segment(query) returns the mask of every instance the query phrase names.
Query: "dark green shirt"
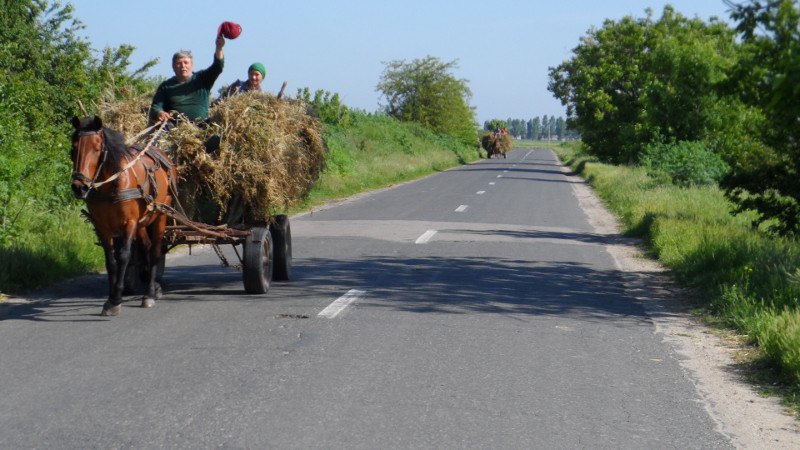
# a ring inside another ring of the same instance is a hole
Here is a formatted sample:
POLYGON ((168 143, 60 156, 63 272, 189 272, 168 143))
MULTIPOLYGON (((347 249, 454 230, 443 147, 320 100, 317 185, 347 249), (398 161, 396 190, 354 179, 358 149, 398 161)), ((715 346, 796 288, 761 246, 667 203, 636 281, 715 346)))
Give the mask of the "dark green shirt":
POLYGON ((214 83, 223 70, 224 60, 215 58, 213 64, 206 69, 193 73, 186 82, 180 83, 174 76, 159 85, 153 98, 151 106, 151 114, 154 118, 161 111, 177 111, 185 115, 191 120, 204 120, 208 117, 210 93, 214 83))

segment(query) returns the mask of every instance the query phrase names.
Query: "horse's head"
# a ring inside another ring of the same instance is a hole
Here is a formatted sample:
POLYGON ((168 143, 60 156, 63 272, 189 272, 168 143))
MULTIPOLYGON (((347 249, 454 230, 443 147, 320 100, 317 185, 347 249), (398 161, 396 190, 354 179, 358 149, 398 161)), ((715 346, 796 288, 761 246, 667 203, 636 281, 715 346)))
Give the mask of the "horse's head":
POLYGON ((71 157, 73 165, 71 189, 77 198, 85 199, 89 194, 101 172, 106 156, 102 120, 96 116, 92 118, 73 118, 72 123, 75 130, 72 136, 72 144, 71 157))

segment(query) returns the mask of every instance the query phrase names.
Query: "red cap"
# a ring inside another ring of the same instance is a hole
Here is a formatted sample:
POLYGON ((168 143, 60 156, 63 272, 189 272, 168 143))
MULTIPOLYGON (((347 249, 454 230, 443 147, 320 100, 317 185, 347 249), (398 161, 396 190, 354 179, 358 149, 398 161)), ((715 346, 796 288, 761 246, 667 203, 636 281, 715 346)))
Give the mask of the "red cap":
POLYGON ((228 39, 235 39, 240 35, 242 31, 242 27, 235 23, 226 21, 222 23, 218 29, 218 35, 221 34, 228 39))

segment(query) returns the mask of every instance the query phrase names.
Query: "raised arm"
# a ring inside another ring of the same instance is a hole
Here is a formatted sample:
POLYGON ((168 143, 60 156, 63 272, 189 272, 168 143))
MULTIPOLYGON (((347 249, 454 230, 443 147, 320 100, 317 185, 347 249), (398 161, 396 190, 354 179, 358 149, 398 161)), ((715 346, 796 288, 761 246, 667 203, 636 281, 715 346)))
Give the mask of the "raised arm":
POLYGON ((214 55, 216 59, 224 59, 223 48, 225 44, 225 39, 221 33, 217 36, 217 38, 215 43, 216 45, 215 53, 214 55))

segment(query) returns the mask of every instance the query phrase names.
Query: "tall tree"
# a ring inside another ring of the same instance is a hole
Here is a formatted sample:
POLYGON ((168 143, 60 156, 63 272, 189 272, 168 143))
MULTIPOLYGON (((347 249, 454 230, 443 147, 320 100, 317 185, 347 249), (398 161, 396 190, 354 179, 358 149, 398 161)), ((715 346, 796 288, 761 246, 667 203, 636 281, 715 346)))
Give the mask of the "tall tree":
POLYGON ((93 54, 90 44, 76 34, 84 27, 73 15, 73 6, 45 0, 0 0, 0 242, 6 236, 13 218, 21 208, 28 208, 37 201, 42 210, 59 206, 72 201, 63 177, 69 173, 67 141, 71 127, 68 120, 78 112, 77 99, 89 105, 114 81, 117 87, 135 81, 146 83, 141 77, 146 67, 132 75, 127 72, 132 46, 105 50, 100 58, 93 54))
POLYGON ((548 139, 549 135, 549 118, 547 115, 543 115, 542 118, 542 122, 541 139, 544 140, 548 139))
POLYGON ((532 121, 531 139, 537 140, 540 138, 541 134, 541 121, 540 117, 536 116, 532 121))
POLYGON ((606 20, 602 28, 590 30, 573 51, 574 56, 557 67, 551 67, 549 89, 567 106, 569 119, 591 151, 605 161, 620 163, 635 162, 646 144, 653 140, 695 140, 704 138, 708 134, 718 100, 715 85, 723 81, 728 71, 736 64, 737 48, 732 30, 724 23, 714 20, 707 24, 698 18, 688 19, 666 6, 659 21, 654 20, 649 9, 646 18, 638 19, 628 16, 618 21, 606 20))
POLYGON ((565 137, 566 126, 565 125, 565 121, 562 117, 558 117, 555 122, 555 132, 556 134, 558 139, 561 140, 565 137))
POLYGON ((401 120, 416 122, 436 132, 453 136, 466 143, 475 143, 475 127, 474 108, 469 106, 471 92, 467 85, 468 80, 455 78, 450 72, 457 67, 457 61, 443 62, 437 57, 428 56, 423 59, 415 59, 409 63, 404 60, 396 60, 387 63, 376 90, 382 93, 387 102, 384 108, 386 113, 401 120))
POLYGON ((735 70, 729 89, 737 93, 746 104, 757 109, 764 118, 751 114, 759 126, 755 126, 757 142, 739 148, 738 152, 728 156, 733 169, 730 176, 723 182, 730 196, 743 209, 752 209, 761 213, 756 223, 777 218, 773 229, 783 234, 800 234, 800 185, 797 181, 800 176, 800 131, 798 124, 800 109, 800 10, 797 0, 755 0, 740 4, 725 0, 734 10, 732 17, 738 21, 737 29, 744 43, 744 54, 735 70))

